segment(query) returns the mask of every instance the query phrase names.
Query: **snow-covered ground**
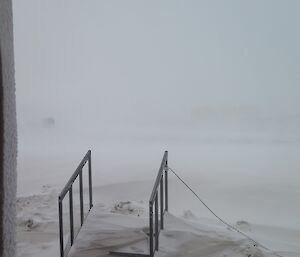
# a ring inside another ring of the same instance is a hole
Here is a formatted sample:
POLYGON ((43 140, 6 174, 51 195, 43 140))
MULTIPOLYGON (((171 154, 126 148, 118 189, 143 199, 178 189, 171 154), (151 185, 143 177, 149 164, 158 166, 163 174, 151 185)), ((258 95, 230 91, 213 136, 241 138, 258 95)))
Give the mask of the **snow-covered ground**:
MULTIPOLYGON (((120 250, 132 251, 142 253, 146 251, 147 247, 145 243, 148 220, 147 201, 154 181, 138 181, 98 186, 94 187, 94 198, 95 204, 78 236, 75 244, 70 253, 71 257, 92 257, 108 255, 109 251, 120 250)), ((192 200, 193 195, 182 195, 184 188, 173 179, 170 179, 170 212, 166 216, 166 223, 165 230, 160 233, 160 249, 157 256, 166 256, 255 257, 272 257, 272 253, 254 245, 249 240, 229 229, 204 211, 200 203, 192 200)), ((59 256, 57 196, 60 190, 50 185, 44 185, 39 194, 31 195, 18 198, 17 205, 18 214, 17 219, 18 257, 38 257, 42 256, 47 257, 59 256)), ((222 215, 231 217, 230 221, 239 229, 258 241, 284 257, 293 257, 300 256, 300 229, 296 227, 291 227, 280 225, 270 225, 275 217, 266 217, 264 212, 261 218, 266 220, 265 224, 256 224, 246 219, 238 219, 239 214, 231 215, 229 211, 225 209, 224 201, 236 194, 235 189, 229 188, 223 190, 223 196, 217 200, 213 196, 207 197, 214 207, 219 202, 223 207, 216 210, 222 215)), ((65 230, 67 239, 68 225, 68 214, 65 206, 65 230)), ((259 200, 260 190, 256 187, 257 194, 253 194, 259 207, 259 200)), ((75 217, 79 217, 79 210, 75 207, 75 217)), ((254 209, 253 202, 248 206, 248 210, 254 209)), ((270 203, 270 199, 264 198, 264 204, 270 203)), ((255 208, 256 216, 259 216, 259 208, 255 208)), ((240 214, 247 212, 245 209, 241 209, 240 214)), ((235 205, 228 203, 227 209, 235 205)), ((211 195, 208 190, 207 196, 211 195)), ((281 207, 278 203, 279 212, 281 207)), ((240 195, 241 200, 244 195, 240 195)), ((246 203, 243 208, 247 207, 246 203)))
MULTIPOLYGON (((176 142, 165 144, 159 141, 133 141, 107 142, 100 138, 81 138, 74 136, 70 139, 50 133, 46 136, 22 138, 19 149, 18 174, 17 229, 18 257, 59 256, 58 225, 58 207, 57 196, 84 155, 86 150, 92 148, 93 196, 95 205, 82 229, 70 254, 75 257, 107 255, 110 250, 116 250, 121 247, 141 252, 145 250, 145 230, 148 225, 148 209, 147 205, 164 149, 169 150, 169 164, 199 195, 221 217, 264 245, 286 257, 300 256, 300 210, 299 169, 300 165, 299 144, 295 143, 230 143, 226 142, 210 143, 180 143, 176 142)), ((190 192, 170 172, 169 181, 169 212, 166 218, 166 228, 161 234, 159 256, 262 257, 273 256, 270 252, 258 247, 254 247, 251 242, 218 222, 190 192)), ((74 187, 75 225, 79 228, 78 183, 74 187)), ((68 234, 68 198, 64 202, 65 232, 66 242, 68 234)), ((87 181, 84 175, 84 186, 86 190, 87 181)))

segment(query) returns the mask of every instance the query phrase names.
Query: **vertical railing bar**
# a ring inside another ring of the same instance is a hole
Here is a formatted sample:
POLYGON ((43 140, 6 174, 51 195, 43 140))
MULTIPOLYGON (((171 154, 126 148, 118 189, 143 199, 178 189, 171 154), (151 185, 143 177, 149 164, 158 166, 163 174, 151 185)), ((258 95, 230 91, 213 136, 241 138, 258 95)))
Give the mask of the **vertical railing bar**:
POLYGON ((168 171, 169 170, 165 169, 165 210, 168 211, 168 171))
POLYGON ((158 213, 158 191, 155 198, 155 249, 158 250, 159 246, 159 228, 158 213))
POLYGON ((92 190, 92 169, 91 160, 92 162, 91 157, 91 152, 90 150, 88 165, 89 181, 89 202, 90 206, 89 208, 90 210, 93 206, 92 190))
POLYGON ((84 205, 83 200, 83 182, 82 175, 82 171, 81 169, 79 175, 79 179, 80 195, 80 212, 81 222, 81 226, 83 225, 84 219, 84 208, 83 203, 84 205))
POLYGON ((70 238, 71 246, 73 245, 74 239, 74 227, 73 210, 73 193, 72 186, 71 184, 69 191, 69 205, 70 221, 70 238))
POLYGON ((164 166, 165 172, 165 210, 168 211, 168 151, 165 151, 166 156, 165 167, 164 166))
POLYGON ((62 200, 59 196, 59 226, 60 242, 60 256, 63 257, 64 257, 64 248, 63 231, 63 211, 62 200))
POLYGON ((164 193, 163 180, 163 176, 161 177, 160 186, 160 228, 163 229, 164 229, 164 193))
POLYGON ((152 257, 154 252, 153 249, 153 203, 149 203, 149 244, 150 256, 152 257))

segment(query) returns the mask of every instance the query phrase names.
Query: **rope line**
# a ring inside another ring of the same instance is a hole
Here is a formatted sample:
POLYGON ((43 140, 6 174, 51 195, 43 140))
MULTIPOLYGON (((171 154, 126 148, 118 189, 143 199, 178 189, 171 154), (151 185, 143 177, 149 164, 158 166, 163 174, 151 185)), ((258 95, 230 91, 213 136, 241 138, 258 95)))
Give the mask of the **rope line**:
POLYGON ((273 251, 267 247, 258 242, 246 234, 224 220, 213 211, 198 195, 180 176, 175 172, 172 168, 168 167, 169 172, 170 171, 184 184, 196 197, 209 211, 214 216, 221 222, 229 228, 244 236, 246 238, 254 243, 254 246, 259 246, 272 254, 278 257, 283 257, 283 256, 273 251))

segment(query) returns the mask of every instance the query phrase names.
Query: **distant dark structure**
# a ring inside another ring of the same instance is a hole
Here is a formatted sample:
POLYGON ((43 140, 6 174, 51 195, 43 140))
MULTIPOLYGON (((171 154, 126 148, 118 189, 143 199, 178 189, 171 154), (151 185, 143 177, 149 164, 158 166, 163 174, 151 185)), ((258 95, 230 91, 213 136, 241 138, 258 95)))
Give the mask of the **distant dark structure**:
POLYGON ((47 117, 43 119, 43 125, 45 128, 49 128, 49 129, 54 127, 55 125, 55 119, 52 117, 47 117))

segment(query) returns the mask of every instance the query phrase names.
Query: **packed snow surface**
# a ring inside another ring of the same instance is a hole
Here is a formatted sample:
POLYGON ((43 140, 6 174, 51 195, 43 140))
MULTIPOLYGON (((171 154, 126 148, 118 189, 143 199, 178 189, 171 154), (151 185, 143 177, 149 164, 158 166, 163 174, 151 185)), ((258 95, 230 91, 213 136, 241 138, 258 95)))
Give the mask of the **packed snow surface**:
MULTIPOLYGON (((269 247, 272 251, 266 251, 252 242, 228 228, 212 217, 201 217, 190 209, 175 210, 165 215, 165 229, 160 233, 159 250, 156 254, 163 257, 167 256, 240 257, 269 257, 274 256, 273 251, 285 257, 300 257, 300 230, 289 228, 254 224, 246 220, 237 220, 233 225, 261 243, 269 247)), ((74 257, 85 257, 108 256, 110 251, 118 251, 140 253, 148 253, 147 233, 148 229, 148 215, 147 198, 152 185, 152 181, 145 181, 108 185, 94 188, 94 196, 95 204, 79 234, 74 245, 71 250, 69 256, 74 257)), ((49 185, 44 185, 40 194, 20 197, 17 200, 17 219, 18 257, 48 257, 59 256, 57 198, 59 190, 49 185)), ((65 243, 68 238, 68 208, 67 204, 64 208, 64 219, 65 243)), ((75 204, 75 226, 78 222, 79 212, 78 204, 75 204)), ((75 190, 74 199, 78 196, 75 190)))

